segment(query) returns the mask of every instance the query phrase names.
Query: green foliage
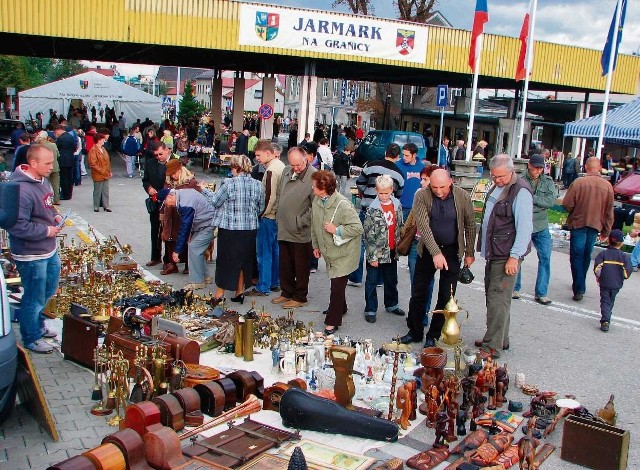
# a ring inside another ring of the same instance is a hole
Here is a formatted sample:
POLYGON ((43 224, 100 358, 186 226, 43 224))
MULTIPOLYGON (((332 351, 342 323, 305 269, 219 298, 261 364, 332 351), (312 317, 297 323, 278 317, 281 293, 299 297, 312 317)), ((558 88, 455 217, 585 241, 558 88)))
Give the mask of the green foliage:
POLYGON ((87 70, 79 61, 66 59, 58 59, 14 56, 0 55, 0 99, 4 99, 6 95, 6 87, 15 87, 16 91, 20 91, 32 88, 47 83, 69 77, 87 70))
POLYGON ((182 122, 186 122, 190 120, 201 116, 205 109, 203 105, 197 101, 195 97, 193 85, 191 81, 187 81, 179 104, 179 109, 178 120, 182 122))

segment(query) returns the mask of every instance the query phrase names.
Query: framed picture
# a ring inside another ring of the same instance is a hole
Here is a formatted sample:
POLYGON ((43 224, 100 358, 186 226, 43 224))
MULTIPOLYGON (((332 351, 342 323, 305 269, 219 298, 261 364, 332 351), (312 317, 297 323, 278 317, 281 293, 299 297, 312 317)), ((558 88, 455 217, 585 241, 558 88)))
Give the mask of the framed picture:
POLYGON ((296 446, 300 447, 308 464, 312 464, 319 465, 323 468, 339 468, 342 470, 364 470, 370 467, 377 460, 374 458, 370 458, 363 455, 353 453, 329 446, 308 440, 301 440, 301 441, 281 451, 283 455, 291 456, 296 446))

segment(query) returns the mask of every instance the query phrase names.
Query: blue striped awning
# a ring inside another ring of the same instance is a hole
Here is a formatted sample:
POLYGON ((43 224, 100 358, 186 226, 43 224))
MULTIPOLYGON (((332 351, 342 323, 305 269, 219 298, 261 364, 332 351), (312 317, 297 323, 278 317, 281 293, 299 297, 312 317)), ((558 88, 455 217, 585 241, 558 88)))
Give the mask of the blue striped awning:
MULTIPOLYGON (((609 143, 622 145, 635 146, 640 146, 640 98, 608 111, 605 126, 604 140, 609 143)), ((598 115, 565 124, 565 137, 574 137, 593 138, 597 139, 599 135, 602 115, 598 115)))

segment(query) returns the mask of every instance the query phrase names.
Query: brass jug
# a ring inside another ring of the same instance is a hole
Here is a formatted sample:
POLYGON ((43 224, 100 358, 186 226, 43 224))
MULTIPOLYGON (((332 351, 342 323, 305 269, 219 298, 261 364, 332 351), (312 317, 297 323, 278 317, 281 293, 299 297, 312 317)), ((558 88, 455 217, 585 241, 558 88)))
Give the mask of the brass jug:
POLYGON ((462 322, 458 323, 457 318, 457 314, 460 312, 466 312, 466 317, 463 321, 467 320, 469 315, 468 310, 460 309, 452 294, 450 299, 443 309, 434 311, 433 313, 440 313, 444 315, 445 321, 442 330, 442 340, 445 344, 453 346, 457 345, 460 341, 460 326, 462 322))

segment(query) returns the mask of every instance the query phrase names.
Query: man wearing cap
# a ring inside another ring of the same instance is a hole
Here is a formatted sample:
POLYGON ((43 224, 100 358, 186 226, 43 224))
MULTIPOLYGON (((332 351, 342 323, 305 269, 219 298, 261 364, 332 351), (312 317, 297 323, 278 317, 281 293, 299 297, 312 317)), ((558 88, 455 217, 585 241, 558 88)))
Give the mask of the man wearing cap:
POLYGON ((601 168, 600 159, 592 157, 585 162, 586 176, 577 179, 569 187, 563 199, 562 205, 570 213, 566 221, 570 231, 570 259, 572 279, 573 300, 581 301, 586 290, 586 275, 591 262, 591 255, 599 231, 602 242, 606 240, 612 227, 614 218, 613 207, 614 194, 611 184, 601 177, 601 168))
POLYGON ((198 191, 194 189, 166 189, 161 190, 158 194, 158 200, 168 207, 175 207, 180 215, 180 226, 178 236, 172 256, 173 262, 178 264, 180 255, 184 248, 188 248, 189 277, 190 283, 183 287, 188 290, 195 290, 204 288, 206 284, 211 282, 207 275, 207 266, 204 255, 207 248, 213 239, 214 229, 213 225, 214 209, 205 197, 198 191))
MULTIPOLYGON (((530 157, 527 169, 521 176, 531 187, 533 195, 533 231, 531 240, 536 250, 538 258, 538 267, 535 288, 535 301, 545 306, 552 302, 547 296, 548 287, 550 278, 550 263, 552 248, 552 241, 548 226, 548 209, 554 205, 556 198, 556 188, 551 177, 543 173, 545 166, 545 158, 539 154, 535 154, 530 157)), ((520 298, 521 280, 521 267, 517 275, 512 298, 516 299, 520 298)))
POLYGON ((146 264, 147 267, 155 266, 161 263, 161 248, 159 206, 157 202, 157 193, 164 188, 166 172, 166 164, 171 155, 171 149, 168 149, 162 141, 151 142, 149 148, 154 158, 149 158, 145 159, 145 169, 142 184, 145 191, 153 202, 151 210, 149 212, 151 229, 150 233, 151 243, 151 259, 146 264))

